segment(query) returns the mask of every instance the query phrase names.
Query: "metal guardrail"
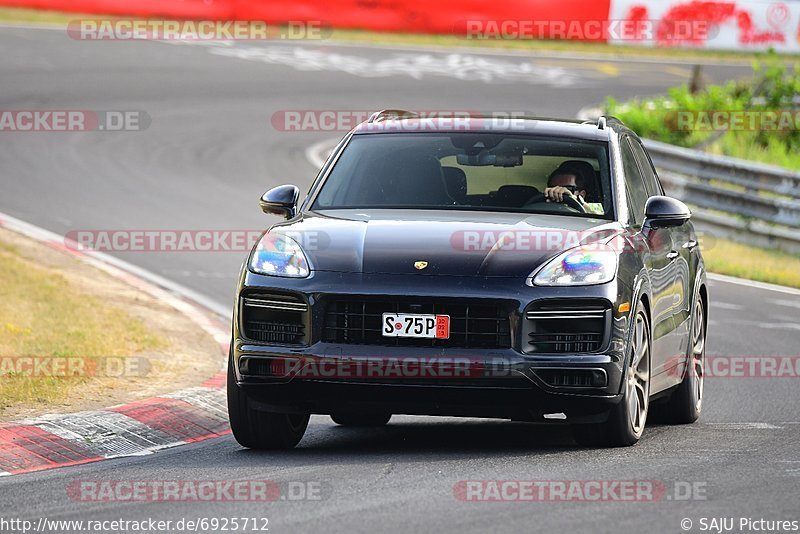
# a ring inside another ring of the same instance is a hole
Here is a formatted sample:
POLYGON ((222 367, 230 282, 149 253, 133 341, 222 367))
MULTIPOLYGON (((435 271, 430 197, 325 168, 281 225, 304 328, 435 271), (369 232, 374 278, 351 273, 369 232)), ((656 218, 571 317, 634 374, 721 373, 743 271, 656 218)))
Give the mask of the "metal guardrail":
POLYGON ((795 253, 800 252, 800 173, 773 166, 705 153, 652 140, 644 139, 644 143, 658 171, 666 192, 701 210, 693 210, 699 225, 713 228, 716 233, 724 234, 753 244, 778 248, 795 253))
POLYGON ((752 190, 765 191, 800 199, 800 172, 794 172, 778 167, 702 152, 657 141, 645 139, 644 142, 655 165, 676 173, 695 177, 705 181, 718 180, 752 190))
POLYGON ((707 183, 693 181, 672 172, 661 171, 659 175, 665 188, 671 191, 673 195, 700 207, 719 211, 732 212, 738 215, 757 219, 775 224, 789 226, 795 228, 800 227, 800 202, 796 201, 763 197, 759 195, 758 191, 738 191, 720 187, 707 183))

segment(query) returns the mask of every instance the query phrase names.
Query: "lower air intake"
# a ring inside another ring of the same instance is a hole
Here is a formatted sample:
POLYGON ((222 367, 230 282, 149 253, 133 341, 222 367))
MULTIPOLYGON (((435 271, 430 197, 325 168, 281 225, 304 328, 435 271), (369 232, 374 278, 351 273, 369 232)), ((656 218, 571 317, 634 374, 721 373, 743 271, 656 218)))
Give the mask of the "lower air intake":
POLYGON ((283 344, 304 344, 306 339, 308 308, 306 303, 294 297, 281 295, 250 294, 241 298, 241 310, 243 335, 247 338, 257 342, 283 344))

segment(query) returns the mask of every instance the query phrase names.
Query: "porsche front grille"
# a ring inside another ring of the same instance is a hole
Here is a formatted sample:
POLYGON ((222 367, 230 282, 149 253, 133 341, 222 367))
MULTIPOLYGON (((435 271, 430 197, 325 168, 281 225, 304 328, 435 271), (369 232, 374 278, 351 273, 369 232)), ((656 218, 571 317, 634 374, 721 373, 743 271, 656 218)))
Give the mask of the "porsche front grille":
POLYGON ((326 302, 323 332, 323 341, 337 343, 392 346, 442 347, 503 349, 511 346, 509 312, 517 305, 503 303, 472 301, 434 301, 429 299, 374 300, 356 298, 348 299, 336 298, 326 302), (444 314, 450 316, 450 339, 433 339, 391 338, 382 336, 382 313, 444 314))

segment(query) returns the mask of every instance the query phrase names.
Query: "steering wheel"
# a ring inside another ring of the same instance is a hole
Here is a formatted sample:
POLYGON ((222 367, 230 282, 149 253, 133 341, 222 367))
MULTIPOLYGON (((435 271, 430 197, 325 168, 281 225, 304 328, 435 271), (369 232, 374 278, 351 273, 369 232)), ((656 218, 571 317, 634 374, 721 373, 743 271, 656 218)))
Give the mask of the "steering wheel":
POLYGON ((572 195, 568 195, 564 194, 562 198, 562 202, 568 207, 572 208, 576 210, 580 213, 586 213, 584 206, 572 195))
MULTIPOLYGON (((562 198, 562 204, 581 213, 586 213, 584 206, 573 196, 565 194, 562 198)), ((544 194, 540 192, 528 199, 523 206, 539 203, 547 201, 547 199, 544 194)))

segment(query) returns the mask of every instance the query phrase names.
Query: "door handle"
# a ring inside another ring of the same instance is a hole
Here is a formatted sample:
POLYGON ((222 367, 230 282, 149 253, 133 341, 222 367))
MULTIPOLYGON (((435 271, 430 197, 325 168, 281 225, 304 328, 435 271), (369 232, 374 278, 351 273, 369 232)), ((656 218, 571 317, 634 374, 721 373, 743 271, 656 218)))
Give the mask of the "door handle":
POLYGON ((666 256, 668 260, 672 261, 678 258, 679 254, 677 251, 670 251, 666 256))
POLYGON ((699 243, 695 240, 690 240, 683 244, 683 248, 690 250, 694 249, 698 244, 699 243))

